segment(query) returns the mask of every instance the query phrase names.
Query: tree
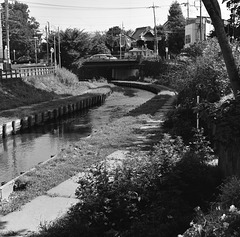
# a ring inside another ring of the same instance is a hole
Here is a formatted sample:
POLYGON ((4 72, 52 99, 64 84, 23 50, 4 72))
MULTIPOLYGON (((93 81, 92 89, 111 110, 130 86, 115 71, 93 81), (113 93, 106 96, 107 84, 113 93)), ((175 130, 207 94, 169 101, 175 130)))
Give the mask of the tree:
POLYGON ((118 55, 119 51, 119 40, 121 32, 121 28, 117 26, 115 26, 111 28, 106 32, 106 44, 108 48, 109 48, 113 55, 118 55))
POLYGON ((94 55, 92 54, 105 53, 111 53, 110 49, 106 46, 105 41, 106 43, 106 34, 102 34, 99 32, 95 32, 94 36, 92 38, 91 36, 90 45, 90 49, 89 54, 94 55))
MULTIPOLYGON (((30 17, 29 13, 30 13, 29 9, 27 4, 24 4, 17 1, 13 1, 15 2, 11 4, 9 2, 9 31, 10 47, 11 53, 14 49, 16 53, 16 58, 17 58, 24 55, 34 55, 34 37, 38 31, 39 27, 39 24, 34 17, 30 17)), ((5 3, 2 3, 3 13, 3 44, 6 45, 6 38, 5 23, 6 25, 5 18, 5 3)))
MULTIPOLYGON (((217 0, 202 0, 209 15, 212 21, 213 25, 215 29, 218 40, 223 56, 226 66, 229 78, 234 95, 236 96, 237 94, 240 90, 240 80, 238 72, 238 69, 235 60, 233 56, 232 50, 229 43, 226 33, 224 29, 224 25, 223 21, 221 17, 221 12, 219 4, 217 0)), ((228 0, 223 0, 229 2, 231 2, 228 0)))
MULTIPOLYGON (((60 31, 61 41, 61 50, 62 66, 67 68, 68 69, 73 69, 73 64, 81 58, 85 57, 88 53, 89 47, 90 38, 89 34, 83 31, 84 30, 79 30, 75 28, 73 29, 68 28, 64 31, 60 31)), ((50 35, 49 40, 51 47, 53 47, 53 35, 54 34, 50 35)))
POLYGON ((179 54, 184 45, 185 33, 185 19, 182 13, 181 7, 179 3, 176 1, 174 2, 173 2, 171 6, 170 5, 168 20, 167 30, 171 31, 170 36, 169 34, 168 42, 169 52, 173 54, 179 54))

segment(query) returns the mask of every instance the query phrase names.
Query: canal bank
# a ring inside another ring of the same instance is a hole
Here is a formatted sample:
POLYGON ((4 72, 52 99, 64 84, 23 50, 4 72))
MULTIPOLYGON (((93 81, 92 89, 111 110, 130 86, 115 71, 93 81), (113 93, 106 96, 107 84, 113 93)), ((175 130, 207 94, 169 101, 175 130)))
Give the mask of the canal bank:
MULTIPOLYGON (((8 204, 8 208, 12 207, 12 209, 16 208, 16 205, 19 204, 19 200, 25 201, 25 205, 28 201, 34 200, 26 206, 32 208, 38 208, 37 202, 40 201, 45 208, 45 210, 48 206, 47 202, 44 205, 42 197, 34 199, 34 194, 35 197, 47 194, 48 190, 58 185, 55 179, 58 179, 57 175, 65 173, 65 177, 74 176, 78 172, 83 172, 90 166, 105 159, 109 155, 118 150, 125 149, 129 150, 133 147, 136 147, 135 141, 139 139, 139 135, 138 131, 145 125, 153 123, 150 116, 146 115, 143 110, 142 113, 137 116, 132 117, 130 116, 124 116, 95 129, 90 137, 83 139, 78 142, 72 144, 61 151, 56 158, 47 163, 28 175, 28 182, 31 183, 25 192, 15 193, 8 204), (54 183, 50 181, 54 179, 54 183), (78 171, 75 168, 78 167, 78 171)), ((51 195, 49 194, 46 201, 50 201, 56 204, 55 206, 58 207, 57 202, 61 198, 57 198, 57 194, 51 195)), ((9 220, 9 215, 1 219, 2 222, 6 221, 9 222, 5 224, 6 228, 10 225, 11 220, 13 220, 12 216, 9 220)), ((162 112, 162 103, 159 109, 159 116, 166 112, 162 112)), ((11 215, 21 214, 19 212, 15 212, 11 215)), ((66 210, 66 206, 62 204, 62 208, 66 210)), ((171 96, 172 101, 169 105, 174 101, 173 96, 171 96)), ((170 99, 167 99, 166 103, 168 103, 170 99)), ((134 107, 138 107, 141 105, 139 104, 134 107)), ((157 102, 155 106, 159 106, 157 102)), ((24 205, 23 201, 20 205, 24 205)), ((68 201, 66 205, 70 205, 68 201)), ((122 108, 127 107, 123 105, 122 108)), ((159 127, 161 123, 159 120, 159 127)), ((56 212, 59 213, 60 209, 56 212)), ((112 99, 110 95, 109 99, 112 99)), ((127 114, 130 111, 126 111, 127 114)))
POLYGON ((111 89, 108 85, 107 86, 90 91, 85 94, 77 96, 73 96, 65 98, 54 100, 33 105, 0 112, 0 137, 4 138, 9 135, 13 135, 22 130, 48 122, 55 119, 55 120, 62 116, 86 109, 90 108, 96 105, 104 102, 107 96, 111 93, 111 89))

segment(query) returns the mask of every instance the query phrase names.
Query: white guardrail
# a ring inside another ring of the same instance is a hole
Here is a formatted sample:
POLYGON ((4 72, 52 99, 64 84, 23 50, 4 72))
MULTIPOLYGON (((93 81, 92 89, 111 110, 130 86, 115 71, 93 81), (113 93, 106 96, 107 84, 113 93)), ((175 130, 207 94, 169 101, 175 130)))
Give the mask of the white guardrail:
POLYGON ((11 69, 13 70, 6 71, 0 70, 0 79, 21 78, 23 77, 36 76, 51 74, 54 74, 56 71, 55 67, 22 67, 24 68, 11 69))

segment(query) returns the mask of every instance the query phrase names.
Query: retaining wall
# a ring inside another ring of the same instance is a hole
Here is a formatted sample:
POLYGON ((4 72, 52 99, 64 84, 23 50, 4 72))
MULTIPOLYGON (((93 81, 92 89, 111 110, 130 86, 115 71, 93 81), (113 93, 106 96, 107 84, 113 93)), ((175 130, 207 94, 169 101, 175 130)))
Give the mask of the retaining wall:
MULTIPOLYGON (((101 94, 94 96, 89 96, 88 98, 84 98, 80 100, 75 103, 71 103, 67 105, 61 106, 57 108, 40 113, 32 114, 21 119, 19 119, 6 123, 2 125, 0 131, 0 135, 4 138, 9 135, 15 135, 18 131, 35 126, 42 124, 51 120, 53 120, 65 115, 73 113, 76 111, 81 111, 85 109, 93 107, 93 106, 102 104, 105 100, 111 93, 111 91, 105 94, 101 94)), ((0 200, 7 200, 12 192, 14 187, 15 181, 25 174, 30 171, 27 172, 0 186, 0 200)), ((41 164, 47 163, 46 161, 41 164)), ((35 168, 31 169, 32 170, 35 168)))
POLYGON ((163 90, 168 90, 173 92, 175 91, 167 87, 159 85, 152 84, 148 83, 131 81, 110 81, 115 85, 119 86, 130 87, 140 89, 146 90, 151 92, 155 94, 157 94, 161 92, 163 90))
POLYGON ((10 121, 0 126, 0 135, 3 139, 4 138, 10 135, 14 135, 18 132, 25 129, 35 126, 43 124, 48 121, 55 120, 60 117, 69 114, 73 113, 77 111, 81 111, 84 109, 90 108, 98 104, 100 104, 104 102, 106 98, 112 92, 109 92, 105 94, 101 94, 94 96, 88 96, 90 97, 80 99, 79 101, 62 106, 60 106, 57 108, 45 111, 40 113, 30 114, 28 116, 12 121, 10 121))

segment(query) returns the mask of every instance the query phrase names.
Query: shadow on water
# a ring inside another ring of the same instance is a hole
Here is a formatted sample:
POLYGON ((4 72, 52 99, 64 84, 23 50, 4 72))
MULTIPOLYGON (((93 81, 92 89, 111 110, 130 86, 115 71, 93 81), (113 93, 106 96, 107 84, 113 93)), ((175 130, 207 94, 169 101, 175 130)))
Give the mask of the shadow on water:
POLYGON ((88 111, 85 111, 80 113, 76 113, 62 118, 42 126, 33 127, 13 136, 10 136, 5 139, 2 139, 0 145, 0 184, 8 181, 33 167, 37 164, 46 160, 57 153, 63 147, 70 143, 78 140, 89 135, 92 131, 92 127, 88 111))
POLYGON ((8 181, 22 173, 30 169, 38 164, 47 160, 57 153, 63 148, 72 143, 78 141, 82 138, 89 136, 92 132, 92 128, 99 128, 119 118, 124 116, 125 113, 133 108, 142 104, 154 96, 152 93, 131 88, 114 87, 114 92, 117 92, 100 107, 97 106, 83 112, 64 117, 56 121, 24 131, 14 136, 10 136, 0 142, 0 184, 8 181), (130 100, 129 97, 136 97, 130 100))

